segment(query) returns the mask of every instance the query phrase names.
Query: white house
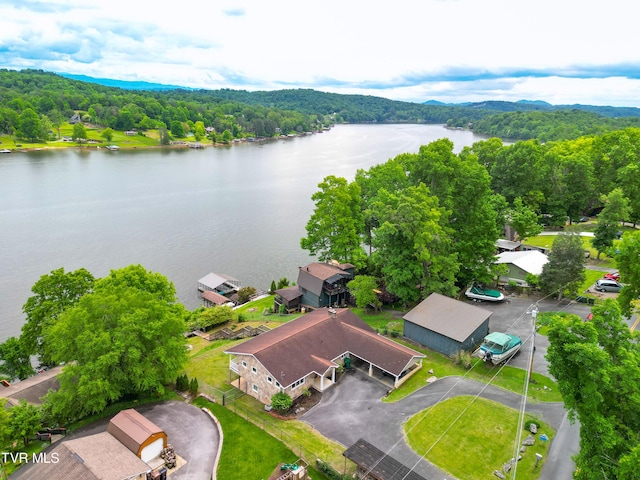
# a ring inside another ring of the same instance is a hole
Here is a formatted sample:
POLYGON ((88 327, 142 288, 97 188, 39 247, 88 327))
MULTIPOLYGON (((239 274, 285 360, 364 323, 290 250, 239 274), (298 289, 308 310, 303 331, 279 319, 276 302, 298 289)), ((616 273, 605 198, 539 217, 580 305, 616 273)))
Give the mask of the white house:
POLYGON ((496 261, 497 264, 505 264, 509 269, 508 273, 500 277, 500 281, 506 283, 514 280, 519 286, 528 286, 526 279, 526 274, 540 275, 544 266, 548 261, 548 256, 536 250, 528 250, 526 251, 506 251, 499 254, 496 261))

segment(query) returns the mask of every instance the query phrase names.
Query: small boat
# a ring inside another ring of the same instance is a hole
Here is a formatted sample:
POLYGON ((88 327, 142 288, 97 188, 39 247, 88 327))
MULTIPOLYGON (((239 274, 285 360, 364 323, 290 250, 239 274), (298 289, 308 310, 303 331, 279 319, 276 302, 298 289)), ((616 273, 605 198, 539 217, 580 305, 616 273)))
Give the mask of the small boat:
POLYGON ((504 300, 504 295, 500 292, 498 290, 484 289, 474 285, 468 289, 465 293, 467 297, 475 301, 487 301, 498 302, 504 300))
POLYGON ((507 360, 517 353, 521 347, 522 343, 521 338, 515 335, 498 332, 493 332, 486 336, 479 350, 481 358, 485 361, 490 361, 496 365, 507 360))
POLYGON ((116 145, 107 145, 106 148, 111 151, 116 151, 120 149, 120 147, 116 145))

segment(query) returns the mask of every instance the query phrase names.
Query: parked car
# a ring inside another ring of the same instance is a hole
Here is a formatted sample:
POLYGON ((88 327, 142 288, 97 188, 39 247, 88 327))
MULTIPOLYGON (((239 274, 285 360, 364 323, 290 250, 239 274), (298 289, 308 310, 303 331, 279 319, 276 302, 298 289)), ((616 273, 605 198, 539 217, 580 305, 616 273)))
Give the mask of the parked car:
POLYGON ((606 292, 618 292, 622 289, 622 285, 615 280, 605 279, 598 279, 595 284, 595 289, 599 291, 606 292))
POLYGON ((620 273, 618 272, 612 272, 614 273, 609 273, 605 274, 603 278, 606 279, 613 280, 617 282, 619 282, 620 278, 620 273))

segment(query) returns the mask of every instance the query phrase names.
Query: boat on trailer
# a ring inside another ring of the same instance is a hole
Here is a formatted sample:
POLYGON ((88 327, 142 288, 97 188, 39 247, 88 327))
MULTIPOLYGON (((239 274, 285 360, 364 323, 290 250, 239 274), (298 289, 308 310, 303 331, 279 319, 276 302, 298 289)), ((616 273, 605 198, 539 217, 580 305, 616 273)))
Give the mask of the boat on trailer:
POLYGON ((522 346, 522 342, 521 338, 515 335, 499 332, 493 332, 486 336, 479 350, 480 352, 480 356, 485 362, 489 361, 496 365, 507 360, 517 353, 522 346))
POLYGON ((504 300, 504 294, 497 290, 488 289, 484 289, 478 286, 474 285, 465 291, 465 295, 474 301, 484 301, 499 302, 504 300))

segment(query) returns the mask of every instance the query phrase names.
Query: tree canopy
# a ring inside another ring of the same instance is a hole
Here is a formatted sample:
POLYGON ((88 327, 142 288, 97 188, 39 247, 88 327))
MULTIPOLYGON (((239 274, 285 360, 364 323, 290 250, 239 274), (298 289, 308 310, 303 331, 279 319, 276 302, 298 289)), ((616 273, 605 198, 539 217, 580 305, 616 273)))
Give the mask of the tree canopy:
POLYGON ((543 266, 542 272, 539 278, 539 284, 543 291, 547 293, 557 293, 558 298, 562 298, 565 291, 572 295, 576 295, 586 276, 584 271, 585 261, 584 250, 580 236, 576 234, 562 234, 555 237, 548 257, 549 261, 543 266))
POLYGON ((186 312, 181 304, 176 303, 174 286, 162 275, 147 271, 138 264, 111 272, 106 278, 97 280, 93 291, 82 296, 76 305, 64 311, 53 325, 47 326, 44 336, 55 361, 66 363, 59 378, 61 390, 47 394, 46 404, 50 414, 56 418, 76 418, 101 411, 109 404, 131 394, 162 394, 166 385, 176 377, 187 358, 184 333, 186 312))
POLYGON ((570 418, 580 422, 580 450, 575 459, 577 468, 573 478, 588 480, 596 478, 621 479, 638 478, 637 462, 640 445, 638 434, 640 427, 640 352, 635 334, 630 332, 627 324, 623 322, 620 310, 615 300, 608 299, 592 308, 593 318, 589 323, 576 316, 555 317, 551 323, 548 336, 550 344, 546 357, 549 362, 549 373, 556 379, 570 418))

